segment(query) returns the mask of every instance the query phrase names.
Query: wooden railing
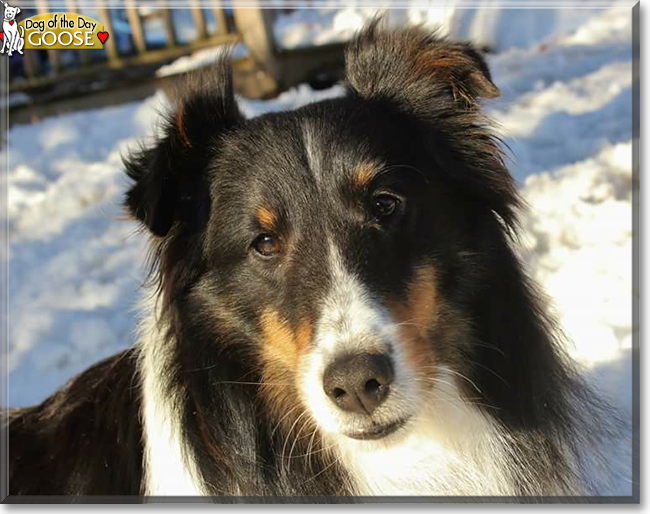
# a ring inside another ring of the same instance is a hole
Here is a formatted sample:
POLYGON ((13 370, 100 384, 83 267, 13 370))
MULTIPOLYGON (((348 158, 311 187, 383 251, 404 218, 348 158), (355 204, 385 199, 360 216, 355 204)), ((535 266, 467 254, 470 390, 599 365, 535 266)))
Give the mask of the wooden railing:
MULTIPOLYGON (((166 0, 148 3, 146 8, 137 8, 138 0, 124 0, 124 7, 118 10, 101 7, 90 9, 79 8, 75 0, 65 0, 66 11, 85 14, 96 18, 110 35, 104 46, 104 55, 88 50, 74 51, 74 59, 63 61, 61 50, 25 51, 21 63, 17 63, 11 75, 13 91, 33 88, 66 79, 92 74, 107 68, 123 68, 164 63, 202 48, 233 43, 239 39, 231 13, 222 8, 203 9, 198 0, 189 0, 188 7, 191 11, 196 38, 184 44, 180 43, 173 17, 172 9, 168 8, 166 0), (163 25, 165 45, 149 45, 147 41, 147 24, 155 20, 163 25), (110 12, 118 12, 128 25, 129 32, 117 32, 110 12), (124 39, 130 33, 129 49, 125 51, 118 44, 118 36, 124 39), (213 20, 210 31, 206 19, 209 15, 213 20)), ((58 11, 49 7, 48 0, 36 0, 36 9, 23 9, 23 19, 32 15, 58 11)))
MULTIPOLYGON (((65 0, 66 11, 89 16, 98 20, 110 35, 102 51, 80 50, 26 50, 22 59, 14 57, 11 61, 11 90, 33 93, 34 102, 46 103, 54 99, 69 98, 99 90, 113 90, 136 87, 152 80, 174 82, 174 77, 154 79, 157 68, 177 58, 203 48, 241 42, 245 45, 244 57, 235 60, 235 82, 241 93, 253 98, 267 97, 300 82, 309 81, 318 75, 320 80, 334 80, 343 65, 343 43, 293 50, 282 50, 275 42, 273 27, 277 10, 269 10, 259 1, 258 7, 251 7, 251 0, 230 0, 232 8, 202 8, 202 0, 188 0, 182 12, 185 19, 182 27, 192 27, 193 37, 189 42, 187 34, 178 32, 171 0, 152 0, 144 4, 138 0, 121 0, 123 6, 119 10, 102 7, 86 8, 77 6, 88 5, 85 0, 65 0), (122 42, 118 45, 118 34, 124 39, 125 32, 129 39, 128 52, 122 42), (149 32, 153 21, 156 25, 155 38, 149 32), (70 52, 74 52, 76 58, 70 62, 70 52)), ((22 20, 37 13, 54 12, 61 9, 48 7, 48 0, 35 0, 37 9, 23 9, 22 20)))

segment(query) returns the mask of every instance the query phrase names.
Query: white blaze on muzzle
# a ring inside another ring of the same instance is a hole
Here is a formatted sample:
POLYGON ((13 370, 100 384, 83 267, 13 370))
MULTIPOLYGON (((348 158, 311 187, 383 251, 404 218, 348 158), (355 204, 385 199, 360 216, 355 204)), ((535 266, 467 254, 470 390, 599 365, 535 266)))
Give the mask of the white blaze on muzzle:
POLYGON ((330 248, 329 268, 331 278, 330 288, 322 305, 315 333, 313 350, 306 358, 301 374, 302 388, 305 401, 315 419, 325 431, 340 432, 362 425, 365 421, 357 419, 359 416, 342 411, 326 394, 323 387, 323 376, 328 366, 342 357, 364 354, 386 355, 390 360, 395 374, 389 398, 373 415, 373 420, 391 418, 394 410, 404 411, 404 401, 417 393, 413 371, 408 369, 403 357, 396 324, 392 320, 389 311, 383 307, 378 299, 374 298, 358 277, 347 270, 340 252, 335 246, 330 248))

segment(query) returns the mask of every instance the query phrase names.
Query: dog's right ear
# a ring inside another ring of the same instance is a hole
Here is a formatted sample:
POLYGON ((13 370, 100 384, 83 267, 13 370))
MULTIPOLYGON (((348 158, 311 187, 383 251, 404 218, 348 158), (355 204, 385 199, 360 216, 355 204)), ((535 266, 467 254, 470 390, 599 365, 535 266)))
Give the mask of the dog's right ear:
POLYGON ((409 111, 426 116, 429 106, 445 104, 464 109, 477 107, 478 98, 495 98, 501 94, 492 81, 488 67, 480 53, 469 44, 450 41, 432 31, 419 27, 392 29, 385 27, 381 18, 377 18, 364 28, 346 48, 346 76, 352 88, 365 98, 392 102, 409 111))
POLYGON ((183 223, 200 222, 208 218, 206 210, 209 200, 207 177, 207 168, 218 150, 220 137, 242 120, 233 92, 231 63, 228 55, 224 55, 210 72, 202 75, 178 101, 176 108, 168 114, 162 135, 155 143, 124 159, 126 173, 135 182, 126 195, 125 204, 130 214, 142 223, 156 236, 165 236, 176 222, 183 223))

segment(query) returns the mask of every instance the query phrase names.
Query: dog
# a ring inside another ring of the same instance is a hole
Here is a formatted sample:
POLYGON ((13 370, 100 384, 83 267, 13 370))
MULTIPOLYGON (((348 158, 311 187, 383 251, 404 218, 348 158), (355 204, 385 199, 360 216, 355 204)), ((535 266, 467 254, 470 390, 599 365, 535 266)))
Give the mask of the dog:
POLYGON ((6 47, 8 56, 12 56, 14 51, 16 51, 23 56, 24 38, 25 32, 23 27, 20 27, 21 32, 19 32, 19 27, 16 21, 16 17, 22 10, 18 7, 12 7, 5 2, 1 2, 4 4, 3 33, 4 35, 2 49, 0 49, 0 53, 4 53, 6 47))
POLYGON ((12 495, 119 495, 139 497, 208 495, 215 501, 351 502, 368 497, 520 497, 573 496, 597 493, 589 472, 611 416, 562 351, 557 329, 535 284, 528 278, 516 254, 517 217, 522 205, 498 141, 482 111, 482 100, 499 96, 483 57, 470 44, 454 42, 420 28, 388 28, 376 20, 357 35, 346 50, 346 95, 289 111, 244 119, 234 97, 229 59, 224 57, 208 79, 196 80, 168 115, 160 138, 124 159, 131 186, 124 199, 127 210, 151 237, 153 294, 145 304, 138 344, 80 374, 40 405, 9 412, 9 490, 12 495))

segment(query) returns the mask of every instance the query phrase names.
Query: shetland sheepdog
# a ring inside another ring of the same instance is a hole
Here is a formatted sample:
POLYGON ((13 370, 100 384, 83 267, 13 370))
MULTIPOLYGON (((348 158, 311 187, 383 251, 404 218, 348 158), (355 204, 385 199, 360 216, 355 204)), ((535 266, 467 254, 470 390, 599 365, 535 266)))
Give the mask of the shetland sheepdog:
POLYGON ((521 205, 516 186, 504 163, 501 145, 483 114, 480 101, 500 95, 481 54, 469 44, 454 42, 419 28, 392 29, 375 20, 346 49, 346 92, 342 97, 322 101, 294 110, 245 119, 237 108, 227 56, 170 109, 159 139, 124 159, 131 182, 124 205, 150 236, 154 291, 144 309, 139 339, 135 346, 86 370, 40 405, 9 412, 9 486, 11 495, 209 496, 220 502, 253 497, 261 501, 355 501, 364 497, 463 496, 570 496, 594 493, 588 471, 610 412, 584 383, 563 351, 555 326, 534 283, 527 276, 517 255, 517 218, 521 205))

